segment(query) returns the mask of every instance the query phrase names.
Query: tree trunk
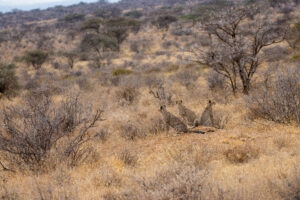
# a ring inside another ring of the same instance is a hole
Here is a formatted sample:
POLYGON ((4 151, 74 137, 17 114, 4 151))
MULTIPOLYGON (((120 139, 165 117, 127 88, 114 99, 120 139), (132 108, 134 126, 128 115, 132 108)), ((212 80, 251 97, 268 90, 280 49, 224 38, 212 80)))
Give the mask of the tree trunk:
POLYGON ((248 95, 249 95, 250 87, 250 79, 245 79, 247 80, 242 80, 243 84, 243 94, 248 95))

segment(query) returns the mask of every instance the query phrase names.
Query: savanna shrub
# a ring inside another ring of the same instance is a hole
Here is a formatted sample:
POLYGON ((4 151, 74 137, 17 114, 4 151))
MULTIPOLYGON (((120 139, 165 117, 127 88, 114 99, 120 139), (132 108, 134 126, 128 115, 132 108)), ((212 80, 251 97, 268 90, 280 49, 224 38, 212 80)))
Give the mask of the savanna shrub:
POLYGON ((2 95, 9 96, 13 95, 15 94, 17 89, 18 89, 17 77, 16 77, 14 69, 14 65, 10 64, 1 64, 0 62, 0 98, 2 95))
POLYGON ((249 107, 253 117, 258 117, 267 119, 275 122, 286 123, 296 122, 296 123, 300 124, 300 70, 298 69, 289 68, 277 72, 272 80, 268 81, 266 79, 264 86, 260 87, 261 88, 254 92, 248 98, 249 107))
POLYGON ((42 67, 42 66, 46 61, 48 58, 49 54, 40 50, 34 50, 30 51, 27 51, 23 57, 23 60, 27 63, 32 65, 34 69, 38 69, 42 67))
POLYGON ((68 143, 62 152, 68 157, 74 157, 74 155, 81 145, 87 141, 87 131, 94 126, 95 122, 99 120, 102 112, 98 112, 91 117, 89 109, 84 109, 82 104, 81 104, 78 96, 71 96, 62 101, 58 104, 55 102, 49 91, 33 91, 24 97, 24 103, 21 105, 7 107, 2 112, 1 124, 3 124, 3 131, 0 132, 0 151, 10 154, 14 161, 17 160, 34 169, 44 163, 53 147, 56 147, 57 142, 64 137, 68 137, 68 143), (79 128, 79 131, 74 132, 75 128, 79 128))

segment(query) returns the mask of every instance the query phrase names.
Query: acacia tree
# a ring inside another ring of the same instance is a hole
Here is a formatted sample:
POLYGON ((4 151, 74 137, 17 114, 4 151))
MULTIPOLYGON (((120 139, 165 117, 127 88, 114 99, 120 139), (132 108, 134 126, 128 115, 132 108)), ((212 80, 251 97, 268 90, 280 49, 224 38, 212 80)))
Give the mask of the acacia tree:
POLYGON ((117 51, 119 50, 119 46, 117 40, 113 37, 107 35, 99 34, 86 34, 81 43, 81 50, 84 51, 91 51, 91 50, 95 52, 95 55, 94 60, 98 67, 101 67, 102 62, 104 58, 104 53, 110 51, 117 51))
POLYGON ((192 46, 191 50, 197 62, 205 65, 211 68, 228 79, 234 94, 237 92, 238 86, 237 81, 240 80, 242 85, 244 94, 248 94, 251 86, 251 81, 255 73, 260 65, 264 60, 262 56, 262 49, 273 44, 283 41, 286 32, 284 28, 268 18, 268 14, 262 14, 259 10, 252 6, 235 6, 220 12, 214 12, 210 15, 209 20, 202 22, 200 27, 208 34, 210 42, 208 48, 204 49, 198 45, 192 46))
POLYGON ((45 63, 48 58, 49 54, 45 52, 38 50, 34 50, 30 51, 27 51, 23 57, 23 60, 27 63, 32 65, 35 70, 40 69, 44 63, 45 63))
POLYGON ((170 25, 171 24, 177 21, 177 18, 171 15, 166 15, 162 16, 159 16, 155 21, 151 21, 153 22, 151 23, 159 29, 161 29, 168 30, 170 25))
POLYGON ((93 31, 97 33, 100 33, 100 28, 103 24, 104 23, 102 19, 100 18, 94 17, 96 18, 93 18, 86 20, 83 24, 81 28, 82 31, 93 31))
POLYGON ((126 39, 130 31, 136 33, 139 31, 140 26, 140 22, 136 20, 132 19, 124 18, 118 17, 120 18, 116 18, 105 20, 98 18, 93 18, 85 22, 82 27, 82 31, 86 33, 82 40, 81 45, 81 50, 88 52, 94 52, 94 60, 98 67, 100 67, 104 58, 104 54, 109 51, 119 51, 121 43, 126 39))
POLYGON ((62 53, 62 55, 66 58, 68 62, 68 66, 72 69, 73 69, 75 61, 78 55, 78 52, 75 50, 71 50, 73 51, 67 51, 62 53))
POLYGON ((141 25, 140 21, 133 19, 121 17, 112 19, 106 21, 104 30, 107 35, 110 35, 116 38, 118 42, 119 46, 128 36, 130 31, 131 32, 136 33, 139 31, 141 25))

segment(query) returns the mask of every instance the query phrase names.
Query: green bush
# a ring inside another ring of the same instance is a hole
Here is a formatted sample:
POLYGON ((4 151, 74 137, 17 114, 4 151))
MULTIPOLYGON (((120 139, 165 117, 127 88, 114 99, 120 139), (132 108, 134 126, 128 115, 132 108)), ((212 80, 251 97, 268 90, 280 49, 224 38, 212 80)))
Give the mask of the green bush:
POLYGON ((113 35, 118 41, 119 45, 120 44, 127 38, 129 30, 130 31, 137 33, 139 30, 141 25, 140 21, 134 19, 122 18, 115 18, 110 20, 109 19, 106 23, 106 27, 109 35, 113 35))
POLYGON ((117 41, 115 38, 108 35, 102 34, 87 34, 83 39, 81 43, 81 50, 86 51, 94 50, 98 53, 103 51, 107 51, 109 50, 114 51, 118 51, 119 50, 119 46, 117 41))
POLYGON ((83 24, 81 28, 81 30, 85 31, 88 30, 94 30, 98 33, 99 32, 99 28, 102 23, 103 25, 103 20, 100 18, 94 17, 96 18, 93 18, 86 20, 83 24))
POLYGON ((300 54, 297 54, 292 56, 292 60, 296 60, 294 61, 299 60, 300 60, 300 54))
POLYGON ((131 11, 130 11, 124 14, 126 17, 139 18, 143 16, 143 13, 141 11, 137 10, 133 10, 131 11))
POLYGON ((187 20, 195 20, 199 18, 199 15, 197 14, 187 14, 189 15, 185 15, 181 16, 182 19, 187 20))
POLYGON ((76 13, 70 14, 65 16, 61 19, 59 20, 62 21, 66 22, 71 23, 79 21, 84 20, 85 16, 86 15, 76 13))
POLYGON ((0 97, 4 95, 7 96, 11 96, 16 94, 16 91, 18 88, 17 78, 15 74, 15 69, 14 71, 15 66, 12 64, 1 64, 0 62, 0 97))
POLYGON ((32 68, 38 69, 42 67, 42 64, 44 64, 48 58, 49 54, 40 50, 33 50, 31 51, 27 51, 23 57, 23 60, 27 63, 32 65, 34 67, 32 68))
POLYGON ((162 29, 168 29, 170 24, 176 22, 177 20, 177 18, 173 16, 169 15, 164 15, 166 16, 162 16, 158 17, 155 21, 152 22, 153 26, 154 24, 157 28, 162 29))
POLYGON ((123 75, 127 75, 132 73, 132 71, 128 69, 116 69, 113 71, 113 75, 116 76, 123 75))

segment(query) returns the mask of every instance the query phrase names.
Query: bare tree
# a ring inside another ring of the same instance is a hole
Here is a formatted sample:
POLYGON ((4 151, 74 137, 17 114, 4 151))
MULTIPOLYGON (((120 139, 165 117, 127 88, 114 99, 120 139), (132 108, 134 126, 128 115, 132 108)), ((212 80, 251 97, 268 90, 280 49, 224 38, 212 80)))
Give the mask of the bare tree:
POLYGON ((210 45, 206 48, 196 45, 192 46, 191 51, 195 57, 195 61, 210 67, 211 68, 228 79, 234 94, 237 92, 238 86, 238 78, 241 82, 243 87, 243 93, 248 95, 250 88, 252 79, 257 69, 264 60, 262 56, 262 49, 273 44, 283 41, 285 33, 285 30, 275 22, 268 18, 268 14, 262 14, 256 7, 240 6, 235 6, 220 12, 213 12, 207 21, 201 23, 200 27, 209 35, 210 45))

